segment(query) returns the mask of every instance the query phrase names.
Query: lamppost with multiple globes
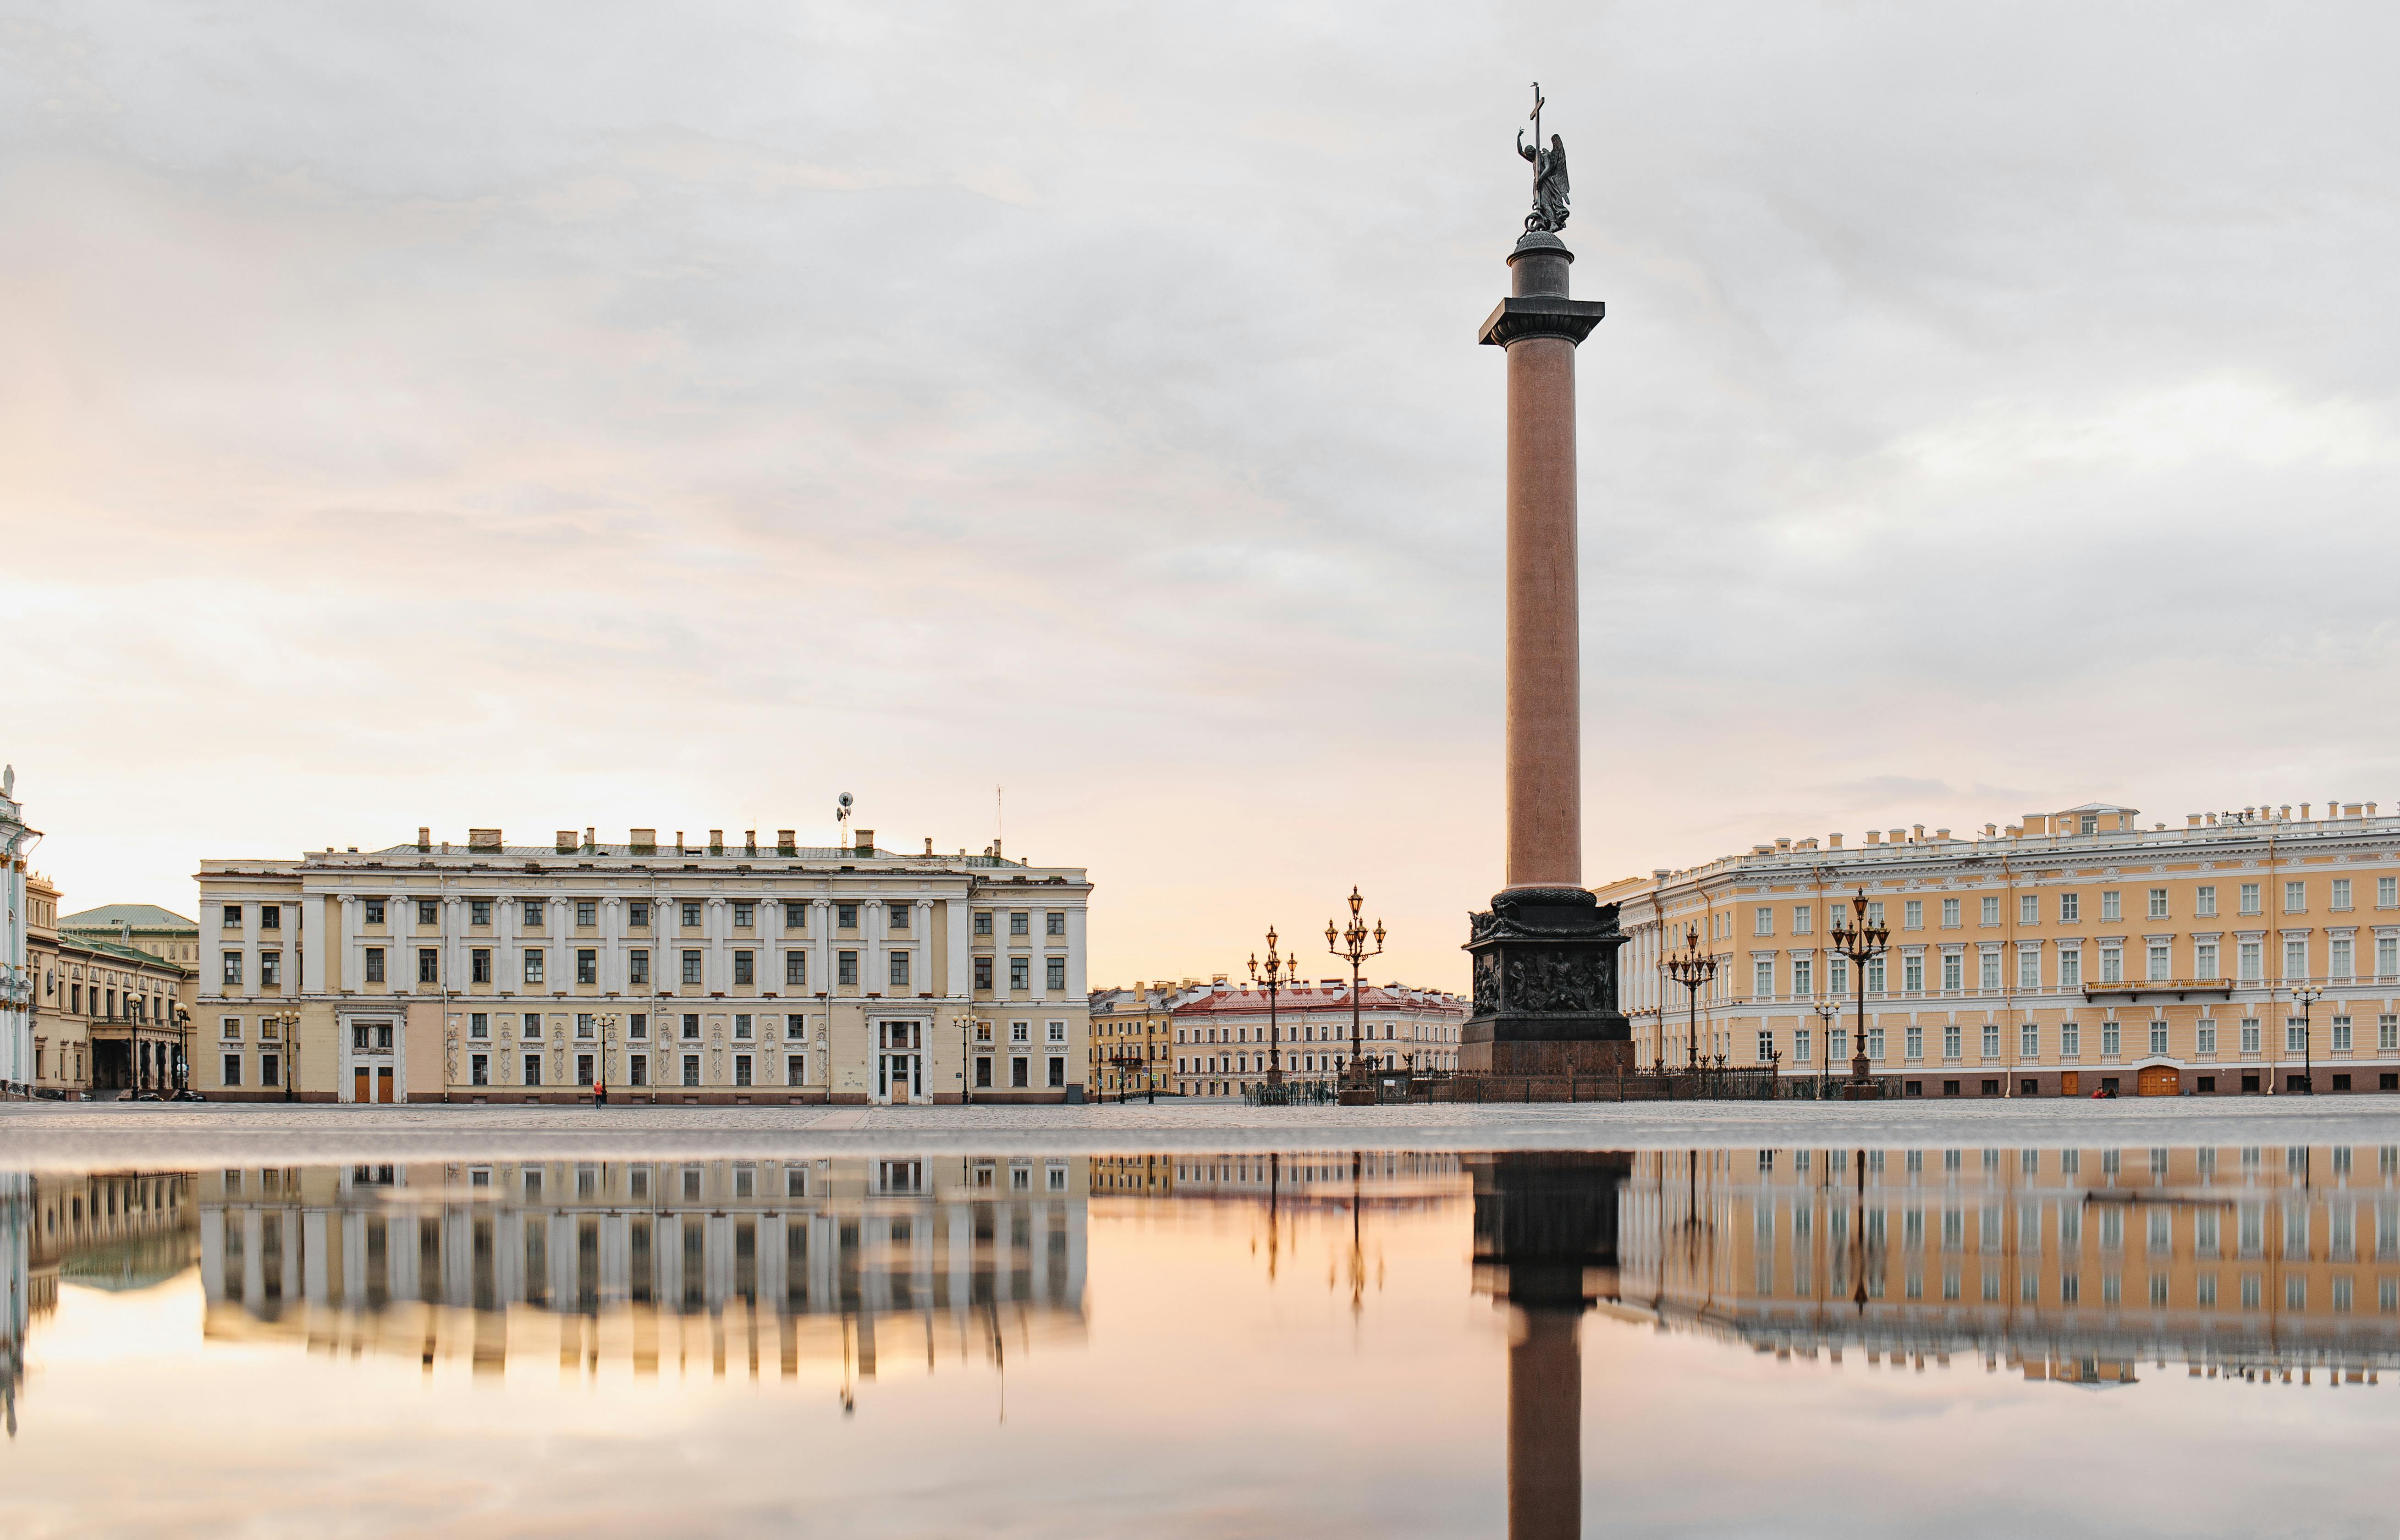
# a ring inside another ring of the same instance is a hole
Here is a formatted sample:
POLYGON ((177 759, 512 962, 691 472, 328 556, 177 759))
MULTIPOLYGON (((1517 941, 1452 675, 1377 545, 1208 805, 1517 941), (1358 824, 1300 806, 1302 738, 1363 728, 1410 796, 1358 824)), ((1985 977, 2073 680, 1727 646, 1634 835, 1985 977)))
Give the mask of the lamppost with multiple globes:
POLYGON ((1852 1080, 1861 1083, 1868 1080, 1870 1071, 1864 1015, 1867 963, 1888 951, 1889 930, 1885 924, 1870 922, 1870 906, 1861 888, 1851 902, 1851 917, 1848 923, 1837 922, 1832 929, 1833 950, 1851 961, 1852 982, 1857 1006, 1857 1024, 1852 1062, 1852 1080))
POLYGON ((609 1058, 619 1017, 615 1013, 604 1013, 598 1016, 596 1024, 600 1033, 600 1057, 598 1070, 593 1087, 594 1106, 606 1106, 607 1101, 607 1083, 609 1072, 609 1058))
POLYGON ((1279 955, 1277 932, 1271 926, 1266 934, 1267 956, 1262 968, 1255 952, 1248 960, 1251 981, 1265 989, 1269 1000, 1270 1018, 1270 1064, 1267 1085, 1279 1088, 1282 1083, 1279 1051, 1279 1026, 1277 1013, 1278 990, 1294 976, 1293 961, 1279 955))
POLYGON ((1820 1034, 1823 1040, 1820 1061, 1823 1067, 1821 1076, 1824 1081, 1831 1081, 1831 1036, 1833 1025, 1839 1015, 1841 1009, 1838 1002, 1829 997, 1817 1001, 1811 1008, 1820 1020, 1820 1034))
POLYGON ((1351 918, 1338 933, 1333 921, 1329 920, 1326 933, 1330 954, 1347 962, 1352 974, 1351 1003, 1352 1018, 1351 1051, 1347 1072, 1349 1078, 1364 1077, 1360 983, 1363 961, 1383 952, 1386 931, 1379 919, 1370 933, 1362 919, 1363 899, 1356 884, 1347 901, 1351 918), (1371 938, 1372 949, 1366 945, 1371 938))
POLYGON ((1698 926, 1687 928, 1686 946, 1683 951, 1671 955, 1666 960, 1665 966, 1669 977, 1687 989, 1687 1064, 1697 1070, 1699 1061, 1697 1032, 1697 1001, 1698 993, 1710 984, 1719 969, 1720 960, 1715 954, 1700 952, 1698 926))
POLYGON ((2304 1071, 2301 1087, 2303 1094, 2313 1095, 2312 1038, 2312 1005, 2326 993, 2323 986, 2300 985, 2293 988, 2290 992, 2302 1010, 2301 1027, 2304 1059, 2304 1071))
POLYGON ((297 1032, 300 1017, 296 1011, 287 1010, 274 1017, 282 1031, 284 1053, 284 1099, 288 1102, 295 1099, 299 1046, 297 1032))

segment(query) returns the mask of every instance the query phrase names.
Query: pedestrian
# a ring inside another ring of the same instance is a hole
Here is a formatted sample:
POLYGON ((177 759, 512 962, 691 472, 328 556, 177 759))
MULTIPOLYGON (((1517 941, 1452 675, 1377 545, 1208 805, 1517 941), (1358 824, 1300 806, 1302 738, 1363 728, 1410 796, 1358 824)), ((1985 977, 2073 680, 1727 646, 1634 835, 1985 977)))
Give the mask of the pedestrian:
POLYGON ((593 1092, 593 1106, 597 1107, 606 1107, 607 1098, 605 1081, 595 1080, 593 1092))

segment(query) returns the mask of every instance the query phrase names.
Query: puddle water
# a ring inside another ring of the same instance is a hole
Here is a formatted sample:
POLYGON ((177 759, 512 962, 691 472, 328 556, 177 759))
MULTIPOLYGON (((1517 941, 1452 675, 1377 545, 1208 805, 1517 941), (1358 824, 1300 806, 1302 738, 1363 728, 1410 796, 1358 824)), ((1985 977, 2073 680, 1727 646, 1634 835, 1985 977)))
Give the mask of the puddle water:
POLYGON ((2400 1331, 2400 1146, 2198 1149, 1800 1149, 1473 1155, 1351 1149, 1211 1155, 647 1159, 243 1167, 0 1177, 7 1301, 0 1523, 11 1534, 162 1532, 550 1533, 1651 1535, 2389 1534, 2400 1331))

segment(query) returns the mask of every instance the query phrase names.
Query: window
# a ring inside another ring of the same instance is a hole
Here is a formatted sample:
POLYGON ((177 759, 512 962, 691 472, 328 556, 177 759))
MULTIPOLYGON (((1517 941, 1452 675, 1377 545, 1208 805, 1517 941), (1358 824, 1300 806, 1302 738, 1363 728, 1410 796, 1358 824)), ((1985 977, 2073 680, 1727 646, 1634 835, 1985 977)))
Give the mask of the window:
POLYGON ((2022 947, 2018 953, 2018 971, 2017 988, 2024 991, 2037 990, 2039 987, 2039 964, 2040 955, 2038 949, 2022 947))
POLYGON ((1792 914, 1792 934, 1795 935, 1806 935, 1813 933, 1813 907, 1809 906, 1798 906, 1793 907, 1792 914))
POLYGON ((2121 893, 2117 891, 2107 891, 2102 893, 2101 919, 2107 921, 2121 920, 2121 893))
POLYGON ((2329 907, 2336 910, 2350 910, 2352 906, 2352 884, 2351 879, 2333 879, 2330 884, 2329 907))
POLYGON ((643 1014, 634 1014, 628 1017, 628 1037, 633 1040, 646 1040, 648 1035, 647 1015, 643 1014))
POLYGON ((2080 1024, 2071 1018, 2061 1024, 2060 1031, 2060 1050, 2062 1057, 2080 1057, 2080 1024))
POLYGON ((1026 911, 1015 911, 1010 914, 1009 934, 1013 936, 1024 936, 1030 934, 1029 915, 1026 911))
POLYGON ((541 985, 544 981, 544 954, 541 948, 527 948, 524 955, 524 982, 528 985, 541 985))
POLYGON ((1024 1021, 1011 1022, 1010 1042, 1022 1044, 1030 1041, 1030 1023, 1024 1021))
POLYGON ((1923 904, 1921 900, 1904 900, 1903 908, 1903 929, 1912 931, 1923 929, 1923 904))
POLYGON ((544 921, 545 901, 538 899, 526 899, 522 901, 522 918, 524 926, 529 929, 540 928, 544 921))
POLYGON ((836 920, 838 929, 853 930, 857 928, 859 906, 855 902, 836 904, 836 920))
POLYGON ((2330 1022, 2331 1037, 2331 1046, 2335 1052, 2351 1052, 2353 1044, 2352 1018, 2347 1015, 2339 1015, 2332 1017, 2330 1022))
POLYGON ((2239 885, 2239 912, 2243 915, 2257 915, 2262 913, 2261 895, 2261 884, 2257 882, 2244 882, 2239 885))
POLYGON ((1985 992, 1998 992, 2002 984, 2002 955, 1998 949, 1990 949, 1981 953, 1980 965, 1979 988, 1985 992))
POLYGON ((702 972, 703 953, 699 950, 684 950, 681 954, 681 983, 688 986, 698 986, 703 982, 702 972))
POLYGON ((1030 988, 1030 959, 1019 956, 1010 958, 1010 988, 1022 990, 1030 988))
POLYGON ((2171 946, 2165 943, 2152 943, 2147 947, 2147 978, 2151 981, 2166 981, 2171 975, 2171 946))
POLYGON ((417 982, 424 984, 439 983, 439 954, 437 948, 417 948, 416 959, 417 965, 416 974, 417 982))
POLYGON ((2336 936, 2328 939, 2328 977, 2338 980, 2348 980, 2353 975, 2353 943, 2351 937, 2336 936))
POLYGON ((1981 1035, 1981 1054, 1986 1059, 1997 1059, 2000 1053, 2001 1029, 1998 1023, 1987 1021, 1983 1028, 1981 1035))
MULTIPOLYGON (((635 1054, 628 1057, 629 1083, 634 1086, 643 1086, 648 1084, 648 1059, 647 1055, 635 1054)), ((642 1180, 644 1173, 635 1172, 634 1176, 637 1186, 642 1180)))
POLYGON ((907 932, 910 922, 910 910, 907 905, 899 903, 887 903, 885 906, 889 931, 896 933, 907 932))
POLYGON ((488 1054, 477 1053, 470 1056, 470 1084, 477 1086, 485 1086, 489 1084, 489 1066, 490 1058, 488 1054))
POLYGON ((1887 961, 1879 957, 1870 961, 1866 967, 1862 986, 1864 992, 1875 995, 1886 993, 1886 975, 1887 961))
POLYGON ((784 905, 784 924, 785 929, 791 931, 802 931, 806 930, 807 906, 803 903, 786 901, 784 905))
POLYGON ((2240 1051, 2246 1055, 2257 1055, 2261 1050, 2262 1032, 2259 1018, 2243 1018, 2240 1030, 2240 1051))
POLYGON ((2288 913, 2305 912, 2306 907, 2306 883, 2302 880, 2286 880, 2284 885, 2284 912, 2288 913))
POLYGON ((2194 943, 2195 977, 2204 979, 2218 977, 2218 947, 2215 941, 2194 943))
POLYGON ((649 954, 647 948, 635 948, 629 951, 629 984, 647 986, 650 980, 649 954))
POLYGON ((2260 941, 2244 939, 2238 944, 2239 980, 2245 983, 2261 982, 2262 972, 2263 945, 2260 941))
POLYGON ((2308 975, 2308 942, 2303 938, 2285 938, 2284 954, 2284 978, 2288 979, 2305 979, 2308 975))
POLYGON ((788 986, 805 986, 807 982, 806 961, 807 954, 801 950, 785 951, 784 982, 788 986))
POLYGON ((2039 924, 2039 900, 2038 894, 2027 893, 2019 896, 2019 922, 2023 924, 2039 924))
POLYGON ((1052 936, 1064 936, 1066 933, 1066 914, 1062 911, 1048 911, 1045 916, 1045 934, 1052 936))
POLYGON ((2168 1052, 2168 1025, 2163 1019, 2154 1019, 2149 1025, 2149 1053, 2154 1056, 2165 1056, 2168 1052))
POLYGON ((2066 893, 2059 895, 2059 919, 2062 923, 2076 922, 2080 920, 2080 894, 2073 893, 2066 893))
POLYGON ((1957 1023, 1943 1025, 1943 1052, 1945 1059, 1957 1059, 1961 1054, 1961 1029, 1957 1023))
POLYGON ((2102 1034, 2102 1053, 2105 1058, 2120 1056, 2121 1050, 2121 1026, 2114 1017, 2104 1019, 2101 1025, 2102 1034))
POLYGON ((386 981, 385 952, 382 947, 369 947, 364 949, 364 979, 370 983, 381 983, 386 981))
POLYGON ((1924 961, 1921 954, 1912 953, 1904 957, 1902 965, 1903 976, 1903 989, 1907 992, 1921 992, 1924 987, 1924 961))
POLYGON ((1793 993, 1795 997, 1806 998, 1813 993, 1813 960, 1806 957, 1795 957, 1791 961, 1793 993))
POLYGON ((897 990, 910 987, 910 953, 896 951, 889 955, 889 987, 897 990))
POLYGON ((698 1087, 701 1083, 700 1067, 702 1058, 697 1054, 687 1054, 682 1056, 681 1072, 681 1083, 688 1087, 698 1087))
MULTIPOLYGON (((270 950, 260 953, 260 982, 262 987, 280 987, 280 952, 270 950)), ((129 992, 129 1001, 132 998, 129 992)))
POLYGON ((680 925, 687 929, 697 929, 702 927, 702 906, 700 902, 685 901, 679 905, 680 925))
POLYGON ((688 1013, 681 1015, 680 1029, 681 1037, 687 1041, 697 1041, 701 1035, 701 1018, 697 1013, 688 1013))
POLYGON ((650 923, 649 904, 645 901, 633 901, 628 904, 628 926, 632 929, 647 929, 650 923))
POLYGON ((1756 1058, 1761 1062, 1767 1062, 1775 1057, 1774 1034, 1771 1029, 1760 1029, 1756 1035, 1756 1058))
POLYGON ((843 950, 837 953, 837 983, 841 986, 854 987, 857 983, 857 952, 850 950, 843 950))
POLYGON ((469 1019, 469 1035, 470 1039, 488 1040, 490 1033, 490 1016, 488 1013, 471 1013, 469 1019))
POLYGON ((1963 988, 1963 955, 1957 953, 1945 953, 1942 960, 1942 987, 1946 991, 1956 991, 1963 988))
POLYGON ((2378 1017, 2378 1049, 2381 1052, 2390 1052, 2400 1049, 2400 1015, 2383 1014, 2378 1017))
POLYGON ((385 923, 385 903, 380 900, 365 900, 363 904, 363 923, 371 925, 381 925, 385 923))
POLYGON ((2377 907, 2387 908, 2400 906, 2400 877, 2384 876, 2377 879, 2377 907))
POLYGON ((993 960, 989 957, 975 957, 973 962, 974 988, 978 990, 989 990, 992 988, 993 969, 993 960))
POLYGON ((470 948, 470 983, 488 986, 492 981, 492 953, 490 948, 470 948))
MULTIPOLYGON (((539 1085, 541 1082, 541 1056, 538 1054, 526 1054, 525 1057, 525 1083, 528 1085, 539 1085)), ((539 1181, 539 1178, 535 1176, 534 1180, 539 1181)))
POLYGON ((521 1013, 521 1037, 527 1040, 538 1040, 541 1035, 541 1015, 535 1012, 521 1013))
POLYGON ((755 984, 755 973, 754 953, 748 950, 737 950, 732 954, 733 967, 733 981, 736 986, 747 986, 755 984))
POLYGON ((589 1040, 595 1037, 595 1018, 591 1013, 578 1013, 576 1016, 576 1036, 580 1039, 589 1040))
POLYGON ((1794 1030, 1793 1041, 1793 1055, 1795 1061, 1804 1064, 1811 1061, 1813 1046, 1813 1034, 1809 1029, 1801 1028, 1794 1030))
POLYGON ((1767 906, 1759 906, 1754 909, 1753 936, 1770 936, 1774 934, 1774 909, 1767 906))
POLYGON ((2122 947, 2116 946, 2103 946, 2100 950, 2100 982, 2106 984, 2123 982, 2122 961, 2122 947))
POLYGON ((1980 904, 1980 923, 1984 926, 1997 926, 2000 924, 2000 899, 1997 896, 1984 896, 1980 904))
POLYGON ((242 906, 236 904, 229 904, 222 906, 221 919, 221 925, 225 928, 239 930, 243 922, 242 906))
POLYGON ((1944 898, 1942 902, 1942 928, 1950 929, 1959 928, 1961 922, 1961 900, 1955 898, 1944 898))
POLYGON ((973 934, 978 936, 989 936, 993 934, 992 925, 992 916, 990 912, 979 910, 973 914, 973 934))
POLYGON ((2202 1017, 2195 1024, 2195 1052, 2200 1055, 2214 1055, 2216 1050, 2216 1028, 2213 1019, 2202 1017))
POLYGON ((239 1053, 227 1053, 223 1056, 221 1084, 230 1087, 239 1087, 242 1083, 242 1058, 239 1053))
POLYGON ((2297 1054, 2305 1052, 2308 1044, 2308 1029, 2305 1018, 2298 1016, 2289 1016, 2286 1025, 2286 1053, 2297 1054))
POLYGON ((2028 1059, 2038 1059, 2040 1055, 2039 1024, 2028 1022, 2020 1025, 2020 1056, 2028 1059))
POLYGON ((1062 1056, 1051 1056, 1048 1060, 1048 1071, 1047 1083, 1050 1088, 1062 1088, 1066 1083, 1066 1059, 1062 1056))
POLYGON ((1904 1029, 1903 1044, 1905 1057, 1911 1061, 1919 1060, 1923 1057, 1923 1027, 1913 1024, 1904 1029))
POLYGON ((734 1083, 736 1086, 750 1086, 753 1083, 753 1056, 746 1054, 738 1054, 733 1056, 734 1073, 734 1083))
POLYGON ((2059 987, 2063 989, 2072 989, 2080 988, 2080 949, 2068 947, 2060 950, 2057 967, 2059 987))
POLYGON ((1066 958, 1054 956, 1045 959, 1045 988, 1050 991, 1063 990, 1066 987, 1066 958))
POLYGON ((580 985, 597 985, 596 949, 579 948, 576 953, 576 983, 580 985))
POLYGON ((755 903, 737 902, 732 905, 733 918, 732 922, 735 928, 752 928, 755 923, 755 903))
POLYGON ((2378 936, 2376 944, 2376 969, 2379 976, 2388 977, 2400 973, 2400 937, 2378 936))
POLYGON ((469 901, 470 925, 489 927, 492 918, 492 905, 490 900, 475 899, 469 901))

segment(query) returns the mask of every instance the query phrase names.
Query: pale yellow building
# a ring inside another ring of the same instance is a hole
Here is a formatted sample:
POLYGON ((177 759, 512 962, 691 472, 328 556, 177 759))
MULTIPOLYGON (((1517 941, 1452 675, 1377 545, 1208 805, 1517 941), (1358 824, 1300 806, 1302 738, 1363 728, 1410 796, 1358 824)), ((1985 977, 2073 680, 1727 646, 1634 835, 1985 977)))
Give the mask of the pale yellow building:
MULTIPOLYGON (((1089 1083, 1099 1095, 1137 1096, 1174 1088, 1171 1071, 1174 1008, 1207 987, 1198 978, 1180 981, 1138 981, 1130 988, 1113 988, 1094 990, 1089 997, 1089 1083)), ((1226 977, 1220 974, 1214 984, 1223 986, 1226 977)))
POLYGON ((2273 1093, 2313 1087, 2320 1093, 2400 1090, 2400 822, 2368 802, 2186 815, 2171 829, 2127 808, 2097 803, 1959 836, 1947 829, 1869 831, 1862 845, 1783 838, 1701 865, 1618 881, 1594 891, 1621 910, 1620 998, 1643 1063, 1721 1056, 1736 1066, 1777 1062, 1786 1074, 1847 1073, 1859 1006, 1851 963, 1833 949, 1832 930, 1860 893, 1889 934, 1888 952, 1864 969, 1866 1046, 1875 1070, 1910 1096, 2273 1093), (1696 1000, 1665 971, 1693 932, 1716 973, 1696 1000))
POLYGON ((202 974, 193 1082, 213 1097, 352 1101, 584 1099, 604 1084, 613 1097, 687 1103, 885 1102, 1080 1100, 1086 1061, 1085 930, 1090 886, 1082 868, 1030 865, 1002 856, 889 852, 861 830, 852 848, 798 848, 791 834, 689 842, 636 828, 623 844, 600 844, 588 828, 544 846, 507 846, 497 829, 375 850, 313 852, 298 860, 207 860, 200 868, 202 974))
POLYGON ((90 929, 69 929, 58 914, 60 893, 47 879, 35 873, 26 879, 34 1095, 73 1099, 96 1093, 103 1097, 173 1091, 188 1083, 190 1008, 197 1000, 197 972, 186 963, 168 961, 161 949, 134 946, 90 929))

